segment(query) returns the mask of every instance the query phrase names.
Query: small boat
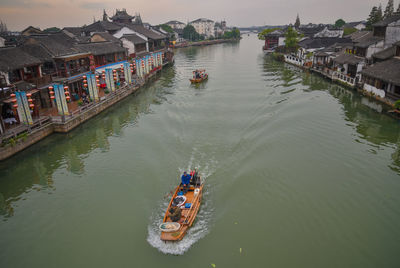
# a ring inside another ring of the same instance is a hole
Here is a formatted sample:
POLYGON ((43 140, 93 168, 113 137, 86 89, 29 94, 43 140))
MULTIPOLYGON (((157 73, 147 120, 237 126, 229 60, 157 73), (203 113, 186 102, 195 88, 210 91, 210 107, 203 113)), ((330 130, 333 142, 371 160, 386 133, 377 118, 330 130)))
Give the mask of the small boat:
POLYGON ((200 83, 205 80, 208 79, 208 74, 204 72, 206 71, 204 70, 196 70, 194 71, 193 72, 193 78, 191 79, 189 79, 191 83, 200 83))
POLYGON ((201 204, 202 196, 203 184, 201 183, 200 176, 197 185, 191 185, 187 193, 183 195, 183 189, 181 184, 177 186, 169 204, 162 223, 159 227, 161 231, 161 240, 166 241, 178 241, 182 240, 188 230, 192 225, 196 217, 199 210, 201 204), (181 208, 181 218, 177 222, 173 222, 170 216, 169 212, 174 203, 181 208))

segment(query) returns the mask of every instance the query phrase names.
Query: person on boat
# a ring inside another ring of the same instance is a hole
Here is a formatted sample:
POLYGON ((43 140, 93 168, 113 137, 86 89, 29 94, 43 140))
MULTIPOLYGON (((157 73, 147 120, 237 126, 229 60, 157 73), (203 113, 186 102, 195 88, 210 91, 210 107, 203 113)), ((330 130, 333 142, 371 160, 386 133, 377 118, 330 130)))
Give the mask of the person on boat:
POLYGON ((193 170, 192 170, 190 174, 191 176, 191 180, 190 184, 194 186, 200 185, 201 184, 200 180, 200 176, 198 174, 197 170, 195 169, 193 170))
POLYGON ((190 180, 191 180, 191 176, 185 171, 182 176, 181 179, 183 187, 183 193, 186 194, 189 188, 190 180))
POLYGON ((176 206, 171 206, 170 210, 169 208, 169 214, 170 212, 169 216, 173 222, 178 222, 181 218, 182 215, 181 210, 182 212, 181 208, 180 208, 176 206))

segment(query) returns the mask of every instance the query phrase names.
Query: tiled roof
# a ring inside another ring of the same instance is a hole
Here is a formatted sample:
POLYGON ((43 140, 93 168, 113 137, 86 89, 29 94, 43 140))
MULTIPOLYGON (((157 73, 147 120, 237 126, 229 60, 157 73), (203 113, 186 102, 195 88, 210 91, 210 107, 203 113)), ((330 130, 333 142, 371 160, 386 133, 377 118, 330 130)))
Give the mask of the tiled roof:
POLYGON ((41 64, 42 62, 41 60, 36 58, 37 57, 32 56, 20 49, 16 47, 7 47, 3 48, 0 48, 0 70, 6 72, 18 69, 29 66, 41 64))
POLYGON ((362 74, 371 77, 400 86, 400 59, 396 58, 394 58, 389 60, 377 63, 373 65, 362 71, 362 74))
POLYGON ((364 61, 364 59, 360 57, 356 56, 352 54, 343 54, 333 59, 334 62, 341 64, 357 64, 363 61, 364 61))
POLYGON ((142 39, 142 38, 135 34, 127 34, 123 35, 120 39, 124 38, 125 39, 126 39, 131 42, 135 44, 145 44, 146 42, 146 40, 142 39))
POLYGON ((124 52, 127 50, 126 49, 115 43, 111 42, 98 42, 96 43, 76 44, 75 46, 78 50, 82 52, 86 52, 90 53, 94 55, 102 55, 114 53, 124 52))
POLYGON ((371 26, 375 27, 383 27, 388 25, 392 23, 400 20, 400 14, 395 14, 397 15, 394 15, 390 17, 376 23, 371 26))
POLYGON ((396 47, 394 46, 392 47, 390 47, 382 51, 376 53, 372 55, 372 57, 381 60, 386 60, 391 58, 391 57, 395 56, 396 51, 396 47))
POLYGON ((329 37, 324 37, 320 38, 312 38, 306 39, 300 42, 299 41, 299 46, 307 49, 318 48, 325 48, 330 46, 334 44, 341 43, 351 43, 351 40, 347 38, 329 37))

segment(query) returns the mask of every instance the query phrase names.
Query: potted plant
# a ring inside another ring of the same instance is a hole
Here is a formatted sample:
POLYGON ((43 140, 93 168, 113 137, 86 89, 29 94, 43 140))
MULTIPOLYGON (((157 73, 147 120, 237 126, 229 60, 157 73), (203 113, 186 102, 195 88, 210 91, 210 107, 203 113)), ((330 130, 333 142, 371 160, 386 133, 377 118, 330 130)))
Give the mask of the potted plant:
POLYGON ((400 100, 397 100, 394 104, 395 109, 400 111, 400 100))

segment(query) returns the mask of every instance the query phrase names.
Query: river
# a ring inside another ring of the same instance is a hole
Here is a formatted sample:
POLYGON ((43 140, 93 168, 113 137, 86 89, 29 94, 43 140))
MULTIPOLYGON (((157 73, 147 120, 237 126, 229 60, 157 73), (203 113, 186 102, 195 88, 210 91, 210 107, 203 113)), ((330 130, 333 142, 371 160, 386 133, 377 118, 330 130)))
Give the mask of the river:
POLYGON ((174 67, 165 69, 153 83, 66 135, 55 134, 0 164, 0 267, 281 267, 400 267, 400 123, 385 114, 382 105, 315 75, 264 56, 261 50, 262 43, 254 34, 243 38, 240 42, 176 50, 174 67), (166 244, 160 241, 158 227, 168 202, 168 194, 178 183, 181 172, 197 166, 206 182, 203 203, 196 222, 182 242, 166 244), (210 76, 207 82, 193 87, 188 81, 194 68, 205 68, 210 76))

